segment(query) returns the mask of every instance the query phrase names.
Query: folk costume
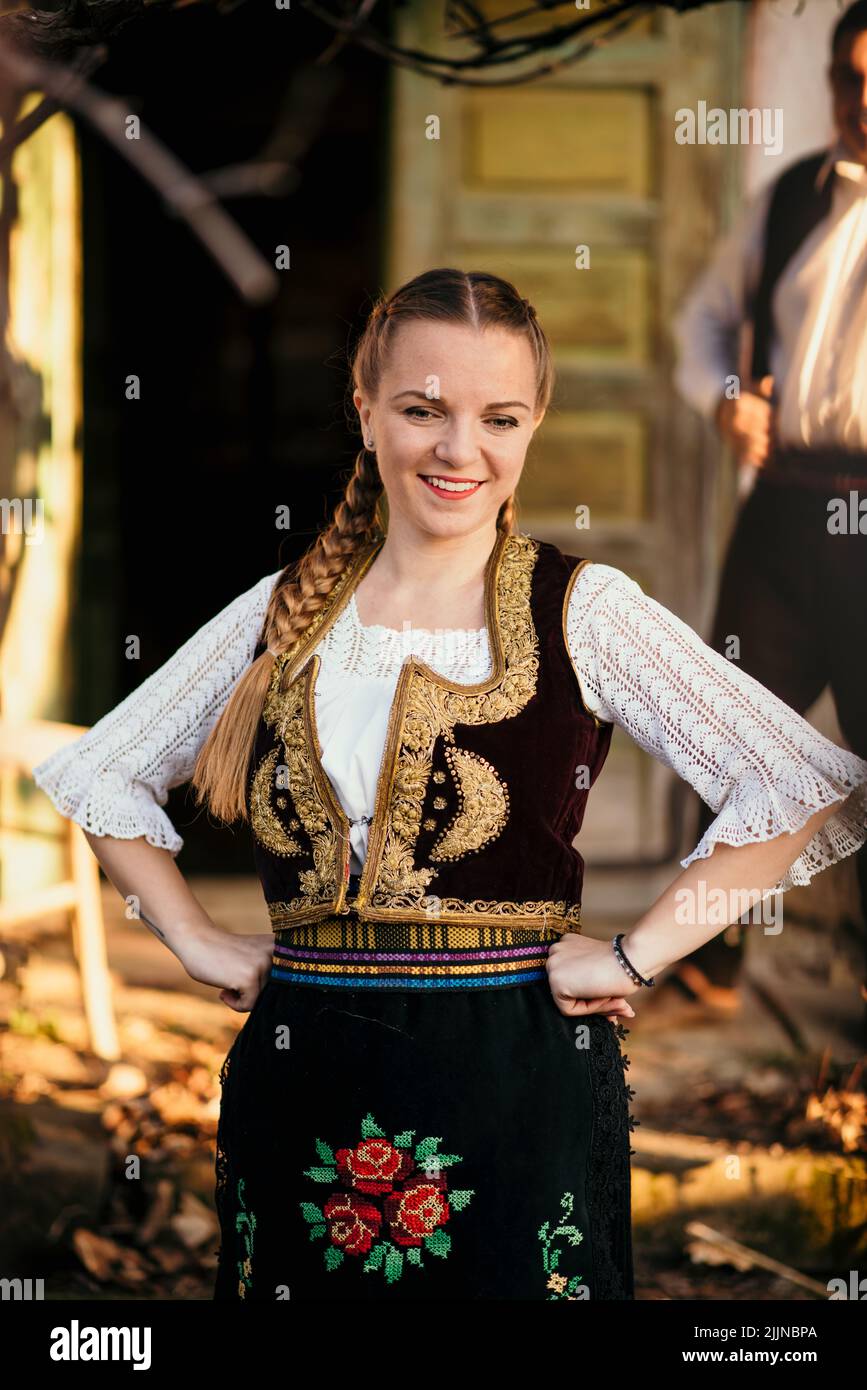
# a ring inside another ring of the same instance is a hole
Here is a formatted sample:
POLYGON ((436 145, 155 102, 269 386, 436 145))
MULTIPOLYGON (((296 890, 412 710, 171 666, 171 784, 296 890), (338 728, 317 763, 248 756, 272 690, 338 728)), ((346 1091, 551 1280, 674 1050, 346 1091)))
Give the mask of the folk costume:
MULTIPOLYGON (((842 802, 777 885, 782 892, 857 848, 867 837, 867 762, 829 742, 755 681, 715 653, 623 572, 529 537, 498 533, 485 570, 485 627, 477 631, 394 630, 360 623, 354 592, 383 542, 379 538, 358 552, 294 647, 276 658, 246 775, 252 848, 275 938, 272 972, 224 1061, 215 1194, 222 1229, 216 1299, 631 1299, 634 1295, 629 1198, 630 1112, 622 1027, 600 1016, 566 1018, 553 1001, 544 966, 548 948, 564 931, 580 931, 584 860, 576 847, 589 793, 605 762, 615 722, 718 806, 720 815, 683 865, 710 854, 716 842, 743 843, 798 829, 819 806, 842 802)), ((188 779, 198 751, 245 664, 264 650, 261 622, 276 574, 237 599, 86 736, 36 769, 36 780, 80 824, 131 828, 176 853, 182 842, 161 808, 170 787, 188 779), (154 705, 173 715, 154 749, 154 705)))

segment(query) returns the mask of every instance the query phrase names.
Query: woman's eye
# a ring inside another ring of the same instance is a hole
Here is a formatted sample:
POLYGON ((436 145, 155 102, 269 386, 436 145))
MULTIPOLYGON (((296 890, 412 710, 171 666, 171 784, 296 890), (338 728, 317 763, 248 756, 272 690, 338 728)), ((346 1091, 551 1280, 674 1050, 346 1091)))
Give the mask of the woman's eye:
MULTIPOLYGON (((425 407, 417 406, 406 407, 403 413, 410 418, 421 420, 426 420, 432 418, 438 418, 435 412, 425 407)), ((492 417, 487 421, 499 432, 505 432, 510 429, 517 427, 518 421, 511 417, 492 417)))

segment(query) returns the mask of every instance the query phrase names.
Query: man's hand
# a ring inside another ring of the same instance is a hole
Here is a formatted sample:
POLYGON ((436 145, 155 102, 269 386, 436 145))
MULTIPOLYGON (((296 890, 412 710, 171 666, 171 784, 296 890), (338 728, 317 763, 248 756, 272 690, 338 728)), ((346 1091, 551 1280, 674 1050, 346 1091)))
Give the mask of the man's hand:
POLYGON ((746 392, 736 399, 721 398, 717 409, 715 419, 720 435, 732 446, 740 463, 759 468, 764 466, 769 456, 774 442, 775 424, 775 414, 771 399, 774 378, 767 376, 761 380, 757 389, 758 393, 746 392))

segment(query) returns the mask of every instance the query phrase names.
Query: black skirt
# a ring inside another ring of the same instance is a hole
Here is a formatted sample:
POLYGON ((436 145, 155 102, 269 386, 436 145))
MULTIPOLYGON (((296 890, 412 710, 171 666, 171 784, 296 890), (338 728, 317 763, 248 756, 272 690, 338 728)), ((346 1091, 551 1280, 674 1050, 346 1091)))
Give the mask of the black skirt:
POLYGON ((558 1299, 625 1300, 634 1298, 630 1214, 630 1098, 620 1041, 629 1030, 600 1016, 567 1019, 553 1002, 543 963, 548 944, 537 931, 351 924, 345 917, 281 936, 275 947, 274 969, 224 1061, 217 1146, 216 1199, 222 1234, 214 1298, 231 1300, 558 1299))

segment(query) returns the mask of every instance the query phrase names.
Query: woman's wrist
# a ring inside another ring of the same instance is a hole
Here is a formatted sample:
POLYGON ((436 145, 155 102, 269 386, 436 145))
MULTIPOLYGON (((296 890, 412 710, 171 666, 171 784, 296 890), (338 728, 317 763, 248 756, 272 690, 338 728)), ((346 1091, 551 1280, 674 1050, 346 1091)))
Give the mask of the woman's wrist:
POLYGON ((155 936, 162 941, 175 956, 182 960, 184 951, 192 945, 198 945, 215 940, 224 931, 207 917, 181 918, 159 921, 144 913, 140 907, 139 915, 155 936))
POLYGON ((638 925, 621 936, 620 945, 623 953, 635 970, 646 979, 654 978, 658 972, 671 963, 671 959, 660 955, 659 947, 648 934, 652 929, 638 925))

